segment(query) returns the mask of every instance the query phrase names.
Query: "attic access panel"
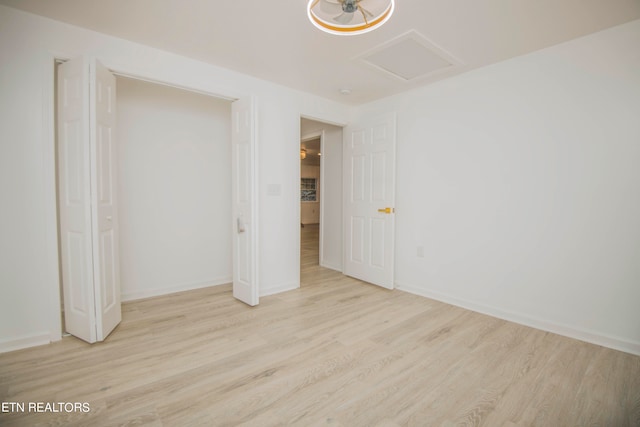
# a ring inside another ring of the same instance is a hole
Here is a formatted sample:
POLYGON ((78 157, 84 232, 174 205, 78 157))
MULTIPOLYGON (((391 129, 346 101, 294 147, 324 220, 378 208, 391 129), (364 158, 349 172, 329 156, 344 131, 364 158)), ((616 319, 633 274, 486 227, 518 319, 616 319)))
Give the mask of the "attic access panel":
POLYGON ((397 79, 408 82, 446 71, 461 65, 461 62, 452 55, 436 45, 415 31, 411 31, 403 35, 374 48, 358 57, 364 63, 397 79))

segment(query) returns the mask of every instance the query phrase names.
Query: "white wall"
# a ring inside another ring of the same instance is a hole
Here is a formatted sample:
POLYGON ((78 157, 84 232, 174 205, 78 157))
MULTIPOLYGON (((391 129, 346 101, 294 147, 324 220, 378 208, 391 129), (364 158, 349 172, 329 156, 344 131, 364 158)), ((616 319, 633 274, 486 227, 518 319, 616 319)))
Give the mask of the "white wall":
POLYGON ((119 197, 121 288, 123 300, 139 298, 230 282, 232 278, 231 251, 231 214, 229 206, 231 201, 230 102, 213 97, 132 79, 117 78, 117 132, 119 175, 119 197))
POLYGON ((321 164, 322 197, 321 212, 321 224, 320 228, 322 244, 320 260, 321 266, 342 272, 343 235, 342 206, 342 186, 343 166, 342 159, 343 155, 342 144, 343 136, 342 127, 307 119, 301 119, 301 138, 321 133, 323 134, 323 140, 321 164))
POLYGON ((446 80, 417 91, 368 105, 360 110, 361 115, 397 110, 398 128, 396 283, 401 289, 552 331, 640 354, 640 143, 640 20, 612 29, 446 80), (418 247, 424 247, 424 257, 418 257, 418 247))
POLYGON ((55 204, 55 181, 53 131, 53 57, 68 58, 83 55, 96 56, 107 67, 121 73, 232 98, 251 95, 256 97, 258 113, 259 177, 259 214, 260 240, 258 273, 262 295, 299 287, 299 241, 298 237, 299 187, 299 164, 300 116, 304 115, 335 123, 345 123, 351 110, 346 106, 184 57, 0 6, 0 166, 0 194, 4 203, 0 215, 0 351, 40 344, 60 338, 60 313, 55 204))

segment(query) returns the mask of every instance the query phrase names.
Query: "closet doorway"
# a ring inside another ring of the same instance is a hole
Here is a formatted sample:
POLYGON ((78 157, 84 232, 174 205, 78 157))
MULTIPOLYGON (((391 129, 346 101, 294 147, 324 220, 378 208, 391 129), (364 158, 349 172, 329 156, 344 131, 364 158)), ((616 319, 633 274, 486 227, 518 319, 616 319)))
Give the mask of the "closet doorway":
MULTIPOLYGON (((117 76, 116 117, 116 146, 113 155, 115 166, 112 179, 119 203, 112 218, 118 218, 119 256, 119 289, 123 301, 143 298, 231 282, 238 275, 234 274, 234 233, 232 185, 233 167, 232 143, 237 139, 232 131, 232 111, 237 112, 236 103, 214 96, 141 80, 117 76)), ((251 123, 248 139, 253 141, 254 105, 250 102, 245 123, 251 123)), ((243 237, 256 234, 251 219, 245 216, 243 237)), ((251 167, 243 168, 253 174, 256 152, 244 149, 251 167)), ((60 272, 68 259, 68 253, 59 245, 60 272)), ((63 277, 61 277, 61 304, 64 314, 65 299, 63 277)), ((56 167, 59 185, 62 167, 56 167)), ((253 203, 254 195, 248 194, 247 200, 253 203)), ((57 153, 61 142, 56 137, 57 153)), ((62 96, 59 87, 55 97, 62 96)), ((244 188, 255 188, 252 182, 244 188)), ((60 219, 60 201, 57 214, 60 219)))

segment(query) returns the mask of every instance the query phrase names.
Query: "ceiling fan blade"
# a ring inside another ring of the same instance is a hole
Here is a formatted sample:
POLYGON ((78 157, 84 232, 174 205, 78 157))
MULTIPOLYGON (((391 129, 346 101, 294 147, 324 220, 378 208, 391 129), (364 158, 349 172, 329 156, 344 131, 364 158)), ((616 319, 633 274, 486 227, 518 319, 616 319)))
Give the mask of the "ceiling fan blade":
POLYGON ((358 4, 358 10, 360 10, 363 15, 365 14, 369 16, 369 17, 373 17, 374 15, 370 12, 358 4))
POLYGON ((349 23, 352 21, 354 13, 349 13, 343 12, 343 13, 333 18, 333 20, 340 24, 344 25, 349 23))
POLYGON ((368 22, 367 17, 365 13, 362 8, 359 7, 358 9, 362 16, 365 23, 366 24, 368 25, 368 22))
POLYGON ((342 10, 340 3, 336 0, 320 0, 320 10, 328 14, 339 14, 342 10))

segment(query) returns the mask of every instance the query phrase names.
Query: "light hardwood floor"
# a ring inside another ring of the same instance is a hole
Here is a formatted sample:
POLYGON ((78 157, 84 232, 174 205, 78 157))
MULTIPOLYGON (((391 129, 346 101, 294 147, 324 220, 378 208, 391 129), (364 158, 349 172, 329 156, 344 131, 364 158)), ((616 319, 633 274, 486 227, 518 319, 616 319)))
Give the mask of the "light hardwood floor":
POLYGON ((465 425, 506 426, 640 426, 640 357, 634 356, 511 323, 398 291, 389 291, 354 280, 317 266, 317 227, 307 226, 303 229, 301 289, 263 298, 254 309, 235 301, 226 285, 123 304, 123 322, 104 343, 89 345, 70 336, 50 345, 0 355, 0 400, 4 402, 89 402, 90 413, 0 413, 0 426, 64 425, 247 426, 454 426, 465 425))

